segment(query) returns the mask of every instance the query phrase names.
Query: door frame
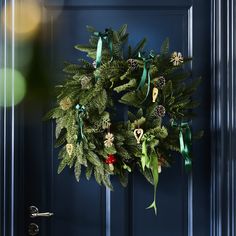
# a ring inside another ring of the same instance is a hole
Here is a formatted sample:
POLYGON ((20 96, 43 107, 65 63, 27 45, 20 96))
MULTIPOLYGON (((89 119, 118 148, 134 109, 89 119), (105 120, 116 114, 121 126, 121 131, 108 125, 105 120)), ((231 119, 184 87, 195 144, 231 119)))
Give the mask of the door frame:
MULTIPOLYGON (((233 0, 211 0, 211 41, 211 87, 210 91, 211 95, 211 118, 209 124, 211 128, 211 194, 210 199, 211 205, 210 209, 211 223, 211 236, 226 235, 232 236, 236 234, 235 227, 235 223, 236 213, 235 209, 236 203, 236 191, 235 187, 236 179, 236 167, 234 153, 236 153, 236 136, 235 132, 236 120, 234 116, 236 113, 236 75, 234 69, 236 65, 236 2, 233 0)), ((24 170, 23 137, 21 137, 23 128, 20 124, 22 119, 21 107, 14 107, 8 108, 4 107, 0 109, 0 204, 1 208, 0 221, 0 235, 5 236, 16 236, 16 233, 23 232, 24 209, 23 208, 23 180, 24 170)), ((0 25, 1 36, 0 41, 0 51, 4 52, 6 29, 0 25)), ((5 60, 0 60, 1 67, 5 66, 14 68, 14 57, 12 57, 8 65, 5 60)), ((14 41, 10 42, 11 53, 14 53, 14 41)), ((3 9, 4 1, 1 0, 0 10, 3 9)))
POLYGON ((233 0, 212 0, 211 9, 211 64, 212 68, 211 79, 211 161, 211 236, 226 235, 232 236, 235 235, 235 221, 236 213, 235 209, 236 197, 236 191, 235 187, 236 175, 235 155, 236 151, 236 136, 235 132, 236 120, 236 98, 235 94, 236 90, 236 78, 234 68, 236 65, 236 15, 236 2, 233 0))

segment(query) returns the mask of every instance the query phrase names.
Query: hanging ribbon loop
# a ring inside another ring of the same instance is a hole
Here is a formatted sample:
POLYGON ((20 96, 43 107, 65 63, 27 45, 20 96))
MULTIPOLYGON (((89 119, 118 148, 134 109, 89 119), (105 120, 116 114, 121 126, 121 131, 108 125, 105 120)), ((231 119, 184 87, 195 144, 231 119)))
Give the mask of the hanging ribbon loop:
POLYGON ((189 122, 181 122, 179 125, 177 124, 173 121, 171 125, 174 127, 178 127, 179 131, 179 139, 180 151, 182 155, 184 158, 185 163, 185 167, 186 171, 187 171, 191 170, 192 166, 191 152, 192 136, 190 127, 188 123, 189 122))
POLYGON ((146 95, 144 100, 142 101, 144 102, 148 96, 150 91, 150 83, 151 81, 150 68, 153 61, 153 59, 155 56, 153 51, 150 51, 150 52, 147 58, 139 52, 138 57, 143 60, 144 65, 143 66, 143 71, 140 82, 137 89, 138 90, 143 88, 146 82, 146 79, 148 85, 146 95))
POLYGON ((79 130, 79 138, 78 136, 79 143, 83 138, 84 140, 85 136, 83 132, 83 116, 84 116, 86 111, 85 107, 80 105, 81 104, 77 104, 76 107, 75 107, 78 112, 78 116, 79 130))
POLYGON ((109 48, 111 59, 112 62, 113 58, 113 48, 112 37, 113 33, 111 29, 106 29, 104 33, 100 32, 94 32, 94 35, 98 37, 97 47, 96 58, 96 68, 99 68, 101 64, 102 54, 103 43, 104 41, 107 42, 109 48))

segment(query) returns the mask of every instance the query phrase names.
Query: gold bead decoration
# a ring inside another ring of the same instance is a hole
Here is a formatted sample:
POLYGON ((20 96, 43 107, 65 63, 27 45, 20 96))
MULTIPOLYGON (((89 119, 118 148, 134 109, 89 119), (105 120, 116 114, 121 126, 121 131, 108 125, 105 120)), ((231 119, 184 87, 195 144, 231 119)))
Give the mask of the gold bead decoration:
POLYGON ((73 152, 73 144, 66 144, 66 150, 69 156, 71 156, 73 152))

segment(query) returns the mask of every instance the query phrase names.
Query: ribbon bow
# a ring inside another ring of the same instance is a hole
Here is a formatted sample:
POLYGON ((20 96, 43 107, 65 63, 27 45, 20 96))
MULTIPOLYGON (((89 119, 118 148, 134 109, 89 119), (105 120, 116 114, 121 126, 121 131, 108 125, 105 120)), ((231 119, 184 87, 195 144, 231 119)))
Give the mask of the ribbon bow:
POLYGON ((185 161, 185 168, 188 172, 192 167, 192 161, 190 151, 191 153, 192 136, 190 127, 188 123, 189 122, 181 122, 179 125, 173 121, 172 124, 173 127, 178 127, 179 131, 179 139, 180 151, 185 161))
POLYGON ((147 56, 149 57, 145 57, 143 53, 142 55, 139 51, 138 57, 142 59, 144 63, 142 77, 141 75, 141 80, 138 86, 137 90, 141 88, 141 90, 144 86, 147 78, 148 80, 148 86, 145 98, 143 101, 144 102, 148 96, 148 95, 150 91, 150 83, 151 79, 150 72, 149 70, 151 65, 153 61, 153 59, 155 56, 153 51, 150 51, 149 55, 147 56))
POLYGON ((94 32, 94 35, 98 37, 99 37, 97 44, 96 61, 96 68, 100 67, 101 63, 102 53, 103 41, 106 41, 109 47, 111 58, 111 62, 113 59, 113 50, 112 37, 113 33, 111 29, 105 29, 105 31, 104 33, 100 32, 94 32))
POLYGON ((79 133, 79 139, 78 137, 79 143, 83 138, 84 140, 85 136, 83 132, 83 117, 86 111, 85 107, 79 104, 77 104, 76 107, 75 107, 78 112, 78 116, 79 128, 80 132, 79 133))
POLYGON ((154 208, 155 214, 157 214, 156 198, 157 188, 159 178, 158 167, 158 153, 156 153, 155 148, 158 143, 158 141, 156 140, 154 135, 152 135, 144 134, 143 138, 142 147, 142 154, 141 161, 143 172, 145 169, 145 167, 151 170, 153 179, 154 191, 154 199, 150 206, 146 208, 149 209, 154 208), (147 144, 150 148, 150 152, 148 155, 148 151, 147 144))

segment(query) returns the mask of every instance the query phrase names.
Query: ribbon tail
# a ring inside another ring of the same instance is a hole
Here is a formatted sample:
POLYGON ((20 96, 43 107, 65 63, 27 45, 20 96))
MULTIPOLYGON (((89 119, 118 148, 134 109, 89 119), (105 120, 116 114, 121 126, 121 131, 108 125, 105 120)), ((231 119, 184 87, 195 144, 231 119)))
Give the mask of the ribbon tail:
POLYGON ((79 144, 85 137, 85 136, 83 132, 83 121, 81 117, 79 115, 79 139, 78 137, 79 144))
POLYGON ((192 162, 191 158, 187 157, 185 157, 185 168, 187 172, 191 170, 192 168, 192 162))
POLYGON ((83 139, 84 138, 83 129, 83 121, 81 117, 80 119, 80 130, 81 138, 83 139))
POLYGON ((109 44, 110 55, 111 57, 110 62, 114 61, 113 60, 113 44, 111 40, 110 39, 108 44, 109 44))
POLYGON ((191 147, 192 137, 191 131, 189 125, 187 125, 186 130, 186 144, 187 154, 189 155, 186 155, 185 162, 185 164, 187 171, 191 170, 192 165, 192 161, 190 156, 191 150, 190 151, 191 147))
POLYGON ((185 142, 183 132, 181 127, 179 135, 180 151, 181 153, 184 158, 185 164, 184 162, 186 171, 192 170, 191 169, 192 165, 192 161, 190 155, 191 136, 191 131, 188 125, 186 128, 185 138, 185 142))
POLYGON ((102 41, 102 37, 99 37, 97 45, 96 60, 96 68, 100 67, 101 63, 102 51, 102 43, 103 45, 102 41))
POLYGON ((184 151, 184 145, 183 134, 182 129, 180 129, 179 134, 179 140, 180 150, 182 154, 184 151))
POLYGON ((143 103, 147 98, 149 94, 150 90, 150 79, 151 81, 149 70, 147 74, 148 76, 148 85, 145 98, 144 99, 142 102, 143 103))
POLYGON ((142 72, 141 80, 138 86, 137 90, 139 90, 139 89, 144 87, 145 81, 146 81, 147 73, 146 65, 144 65, 143 74, 142 72))
POLYGON ((154 190, 154 199, 150 206, 147 207, 147 209, 151 209, 153 208, 155 212, 155 215, 157 215, 156 197, 157 191, 157 187, 159 179, 158 166, 158 158, 154 153, 156 152, 154 151, 151 157, 152 167, 151 171, 152 170, 154 190))

